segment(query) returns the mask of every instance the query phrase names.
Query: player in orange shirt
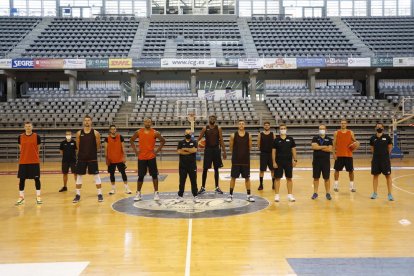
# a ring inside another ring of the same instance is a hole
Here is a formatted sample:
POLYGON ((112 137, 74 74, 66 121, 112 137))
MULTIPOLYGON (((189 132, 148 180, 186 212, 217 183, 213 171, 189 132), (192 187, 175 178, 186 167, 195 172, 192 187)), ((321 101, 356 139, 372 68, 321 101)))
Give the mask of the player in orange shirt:
POLYGON ((41 204, 43 203, 40 196, 41 192, 40 171, 40 160, 39 156, 40 148, 41 141, 40 136, 33 132, 33 126, 31 122, 25 122, 24 126, 25 132, 19 135, 18 140, 19 148, 20 152, 18 173, 19 183, 19 197, 15 205, 22 205, 25 199, 24 197, 25 179, 34 179, 35 183, 36 191, 36 203, 41 204))
POLYGON ((133 201, 140 201, 142 198, 141 193, 141 189, 143 184, 144 178, 148 170, 153 179, 154 193, 154 200, 159 201, 158 184, 158 172, 156 160, 156 157, 163 147, 165 143, 165 139, 159 132, 152 128, 152 120, 148 118, 144 118, 144 127, 135 132, 130 141, 131 146, 135 153, 138 158, 138 171, 137 192, 136 196, 133 201), (154 150, 155 148, 156 139, 160 140, 160 144, 156 150, 154 150), (138 148, 135 144, 135 141, 138 137, 139 143, 138 148))
POLYGON ((343 170, 344 167, 349 174, 350 184, 349 188, 351 192, 356 192, 356 189, 354 183, 353 151, 359 146, 359 142, 355 139, 354 132, 348 129, 347 128, 347 120, 342 118, 341 123, 341 129, 336 131, 334 134, 333 147, 333 155, 335 162, 334 167, 335 171, 334 176, 335 181, 334 184, 334 191, 337 192, 339 191, 339 185, 338 181, 339 177, 339 172, 343 170))
POLYGON ((107 138, 105 138, 105 151, 106 163, 108 167, 108 172, 110 175, 110 179, 112 186, 112 188, 109 194, 112 195, 116 193, 115 182, 115 169, 117 168, 120 173, 121 173, 124 184, 125 192, 127 194, 132 194, 128 186, 127 176, 125 171, 127 166, 125 165, 126 161, 124 143, 124 137, 117 133, 116 125, 111 125, 109 129, 109 134, 107 138))

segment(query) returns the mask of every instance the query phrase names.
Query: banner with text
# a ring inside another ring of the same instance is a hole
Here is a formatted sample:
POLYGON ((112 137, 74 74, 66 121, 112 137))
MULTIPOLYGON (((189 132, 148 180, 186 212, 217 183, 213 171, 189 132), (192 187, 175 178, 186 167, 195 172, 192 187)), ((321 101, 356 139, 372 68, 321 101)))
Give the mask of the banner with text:
POLYGON ((325 61, 326 67, 348 67, 348 58, 325 58, 325 61))
POLYGON ((396 57, 398 58, 393 58, 393 66, 396 67, 414 67, 414 57, 396 57))
POLYGON ((258 58, 240 58, 242 59, 238 59, 238 69, 260 69, 262 66, 262 59, 258 58))
POLYGON ((161 66, 161 59, 133 59, 133 68, 160 68, 161 66))
POLYGON ((0 69, 8 69, 12 68, 12 59, 0 59, 0 69))
POLYGON ((324 67, 326 66, 325 62, 325 58, 297 58, 297 68, 317 68, 324 67))
POLYGON ((128 59, 109 59, 109 68, 112 69, 128 69, 132 68, 132 59, 130 58, 128 59))
POLYGON ((262 68, 265 70, 269 70, 288 69, 296 69, 297 65, 296 58, 265 58, 263 59, 262 60, 262 68))
POLYGON ((32 59, 26 58, 23 58, 19 59, 13 59, 12 62, 12 68, 21 69, 29 69, 34 68, 34 61, 32 59))
POLYGON ((348 67, 370 67, 371 65, 371 58, 348 58, 348 67))
POLYGON ((210 59, 161 59, 161 67, 164 68, 215 68, 216 66, 216 60, 217 59, 214 58, 210 59))
POLYGON ((224 68, 222 67, 229 68, 237 68, 238 66, 238 59, 236 58, 217 58, 216 61, 216 67, 217 67, 224 68))
POLYGON ((392 67, 393 65, 393 58, 391 57, 373 57, 375 58, 371 58, 371 66, 374 67, 392 67))
POLYGON ((86 68, 97 69, 105 69, 109 68, 109 60, 104 58, 92 58, 90 59, 86 59, 86 68))
POLYGON ((86 60, 84 59, 64 59, 64 63, 63 68, 66 69, 85 69, 86 67, 86 60))
POLYGON ((37 69, 63 69, 64 64, 64 60, 62 59, 34 59, 34 68, 37 69))

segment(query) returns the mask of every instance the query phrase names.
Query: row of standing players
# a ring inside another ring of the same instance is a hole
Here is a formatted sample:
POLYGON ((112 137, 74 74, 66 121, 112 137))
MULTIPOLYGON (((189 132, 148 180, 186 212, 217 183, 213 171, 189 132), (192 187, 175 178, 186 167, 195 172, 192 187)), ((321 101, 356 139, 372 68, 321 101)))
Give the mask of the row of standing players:
MULTIPOLYGON (((214 166, 215 193, 223 194, 219 186, 219 170, 223 165, 222 160, 227 158, 221 129, 216 123, 216 118, 213 114, 209 118, 209 122, 202 130, 196 142, 192 137, 191 130, 187 129, 183 140, 178 143, 177 152, 179 156, 179 190, 175 203, 183 201, 184 189, 187 175, 190 179, 194 203, 200 202, 198 196, 206 192, 207 171, 214 166), (197 187, 197 176, 196 155, 198 144, 205 137, 202 184, 199 191, 197 187)), ((317 199, 319 180, 322 174, 325 184, 326 198, 331 201, 330 186, 330 154, 333 153, 335 175, 334 190, 339 191, 339 172, 345 168, 349 175, 351 192, 355 192, 353 160, 352 153, 359 145, 352 131, 347 129, 347 120, 342 120, 340 129, 335 131, 333 139, 326 135, 326 125, 319 125, 319 134, 312 139, 314 192, 311 199, 317 199)), ((69 169, 74 173, 76 184, 76 193, 73 203, 77 203, 81 200, 82 177, 87 173, 94 176, 99 202, 103 201, 102 191, 97 159, 101 138, 99 133, 92 128, 92 117, 85 116, 82 129, 76 133, 76 140, 72 139, 70 131, 66 133, 66 139, 59 145, 62 156, 62 169, 64 185, 59 192, 67 191, 67 182, 69 169)), ((287 135, 287 127, 284 123, 279 126, 279 135, 271 132, 269 122, 265 122, 263 131, 259 133, 257 144, 260 151, 260 184, 258 190, 263 190, 263 174, 269 167, 272 177, 272 187, 275 191, 275 201, 280 202, 280 179, 285 175, 287 181, 288 201, 295 201, 293 194, 293 169, 298 163, 294 138, 287 135)), ((153 180, 154 192, 154 200, 159 200, 158 183, 158 171, 156 157, 165 144, 165 140, 160 133, 153 129, 151 119, 144 119, 144 128, 137 130, 129 141, 138 159, 138 170, 137 191, 133 201, 142 201, 141 190, 145 176, 148 171, 153 180), (156 139, 160 140, 160 145, 155 149, 156 139), (134 144, 138 138, 139 145, 134 144)), ((18 136, 20 152, 18 176, 19 180, 19 197, 15 205, 24 204, 25 179, 34 179, 36 188, 36 203, 42 205, 40 175, 40 137, 34 132, 31 122, 25 122, 25 132, 18 136)), ((245 129, 245 121, 238 121, 238 131, 230 135, 230 149, 232 153, 230 191, 225 201, 232 202, 236 178, 244 177, 247 194, 246 201, 254 202, 250 187, 250 152, 252 148, 252 137, 245 129)), ((392 192, 390 154, 392 147, 392 138, 383 132, 384 124, 378 123, 375 128, 377 133, 371 137, 370 144, 372 153, 371 170, 373 177, 373 192, 370 199, 377 199, 378 178, 381 173, 386 176, 389 201, 393 200, 392 192)), ((105 155, 112 188, 109 194, 115 194, 115 169, 121 173, 126 194, 131 194, 127 181, 124 139, 116 130, 116 126, 112 125, 108 136, 105 140, 105 155)))

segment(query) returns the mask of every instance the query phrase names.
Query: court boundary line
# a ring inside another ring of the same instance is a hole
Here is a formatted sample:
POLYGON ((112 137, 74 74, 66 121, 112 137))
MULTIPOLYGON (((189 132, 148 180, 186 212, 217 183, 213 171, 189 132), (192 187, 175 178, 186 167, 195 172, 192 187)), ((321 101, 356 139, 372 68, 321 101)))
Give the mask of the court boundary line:
POLYGON ((190 276, 191 262, 191 255, 192 237, 192 219, 189 219, 188 231, 187 244, 186 256, 185 271, 185 276, 190 276))
POLYGON ((392 186, 397 189, 401 191, 405 192, 409 194, 414 195, 414 193, 401 188, 394 184, 394 183, 398 183, 395 180, 400 178, 410 176, 414 176, 414 174, 410 174, 406 175, 398 176, 392 179, 392 186))

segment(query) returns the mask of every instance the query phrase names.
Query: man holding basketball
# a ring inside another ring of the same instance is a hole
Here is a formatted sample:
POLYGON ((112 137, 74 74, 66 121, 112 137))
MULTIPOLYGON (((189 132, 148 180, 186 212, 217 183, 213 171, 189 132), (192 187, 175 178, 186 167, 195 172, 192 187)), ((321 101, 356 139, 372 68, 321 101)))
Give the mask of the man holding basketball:
POLYGON ((354 183, 353 151, 359 147, 359 142, 355 139, 354 132, 347 129, 347 120, 342 118, 341 123, 341 129, 336 131, 334 134, 333 147, 333 155, 335 162, 334 167, 335 171, 334 176, 334 191, 337 192, 339 191, 339 181, 338 183, 339 176, 339 172, 343 170, 344 167, 349 174, 350 184, 349 188, 351 192, 356 192, 356 189, 354 183))

